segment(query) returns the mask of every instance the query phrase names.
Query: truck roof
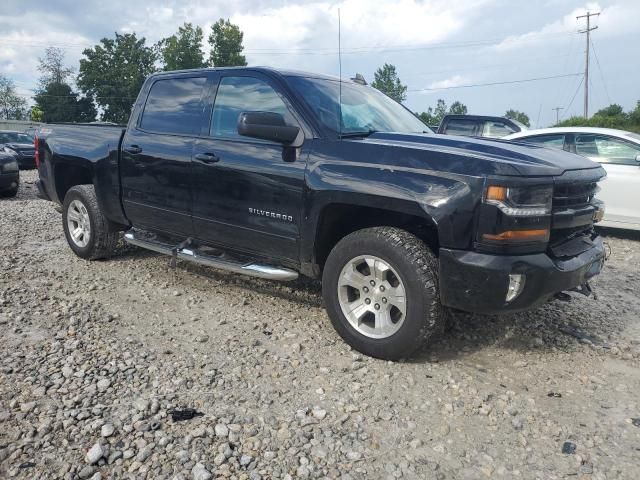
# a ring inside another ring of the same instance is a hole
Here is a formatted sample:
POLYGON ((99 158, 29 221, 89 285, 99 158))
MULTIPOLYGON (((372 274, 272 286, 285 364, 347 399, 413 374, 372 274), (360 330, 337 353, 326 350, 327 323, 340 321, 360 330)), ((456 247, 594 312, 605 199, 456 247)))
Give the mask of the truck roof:
MULTIPOLYGON (((179 70, 158 72, 149 76, 152 77, 188 73, 195 73, 213 71, 243 71, 262 72, 268 74, 275 74, 284 77, 300 77, 321 79, 339 81, 339 77, 316 73, 297 70, 285 69, 279 69, 263 66, 247 67, 249 66, 243 66, 239 67, 212 67, 193 69, 179 70)), ((342 78, 342 83, 355 83, 350 79, 346 79, 342 78)))

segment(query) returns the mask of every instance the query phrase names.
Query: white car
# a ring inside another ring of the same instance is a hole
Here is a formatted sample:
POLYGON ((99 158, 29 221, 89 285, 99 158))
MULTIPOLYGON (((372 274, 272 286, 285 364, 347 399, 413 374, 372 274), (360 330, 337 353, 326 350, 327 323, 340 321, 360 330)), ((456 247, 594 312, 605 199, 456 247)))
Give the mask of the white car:
POLYGON ((608 175, 607 180, 601 183, 602 190, 598 194, 598 198, 605 202, 605 218, 597 225, 627 229, 640 230, 640 134, 613 129, 586 127, 554 127, 550 128, 524 131, 505 136, 502 140, 516 140, 561 149, 584 156, 602 164, 608 175))

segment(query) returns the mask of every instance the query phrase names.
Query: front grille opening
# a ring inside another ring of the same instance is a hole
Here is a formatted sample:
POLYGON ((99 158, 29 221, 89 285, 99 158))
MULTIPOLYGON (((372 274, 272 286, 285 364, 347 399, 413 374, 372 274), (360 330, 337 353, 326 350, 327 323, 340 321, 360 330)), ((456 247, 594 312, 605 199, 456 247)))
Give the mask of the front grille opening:
POLYGON ((590 204, 599 188, 596 182, 587 182, 589 183, 556 184, 554 189, 553 202, 553 210, 556 211, 570 209, 576 209, 588 206, 590 204))

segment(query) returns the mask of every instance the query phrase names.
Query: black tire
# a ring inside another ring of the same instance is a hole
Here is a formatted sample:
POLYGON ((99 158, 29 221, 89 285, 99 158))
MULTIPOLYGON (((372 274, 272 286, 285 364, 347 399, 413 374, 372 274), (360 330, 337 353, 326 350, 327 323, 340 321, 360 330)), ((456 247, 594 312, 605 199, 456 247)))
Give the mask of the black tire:
POLYGON ((442 333, 447 322, 448 310, 440 304, 438 274, 438 261, 422 240, 404 230, 392 227, 375 227, 357 231, 345 237, 334 247, 325 263, 322 282, 325 305, 333 326, 343 339, 353 348, 366 355, 387 360, 396 360, 408 357, 442 333), (371 255, 386 261, 400 276, 406 293, 406 313, 403 322, 397 331, 387 338, 372 338, 361 333, 353 327, 343 313, 338 293, 338 282, 343 268, 353 259, 362 255, 371 255))
POLYGON ((91 185, 79 185, 71 188, 65 196, 62 212, 62 220, 65 236, 70 247, 76 255, 84 259, 93 260, 108 258, 112 255, 119 238, 119 233, 109 231, 108 222, 100 210, 95 193, 95 188, 91 185), (68 221, 69 206, 75 200, 79 201, 86 209, 89 215, 90 229, 89 239, 86 246, 81 247, 73 240, 69 231, 68 221))
POLYGON ((0 196, 6 198, 12 198, 16 196, 18 192, 18 187, 17 187, 8 190, 0 191, 0 196))

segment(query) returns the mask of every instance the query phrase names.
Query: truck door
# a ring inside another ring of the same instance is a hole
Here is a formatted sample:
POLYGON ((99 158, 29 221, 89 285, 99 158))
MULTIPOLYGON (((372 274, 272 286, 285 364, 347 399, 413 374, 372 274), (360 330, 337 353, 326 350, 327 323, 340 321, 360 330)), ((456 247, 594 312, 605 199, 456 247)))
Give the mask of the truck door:
POLYGON ((230 71, 215 74, 211 95, 212 105, 210 124, 203 136, 195 142, 193 153, 193 218, 196 237, 205 242, 267 257, 298 260, 299 229, 301 218, 306 153, 304 148, 293 148, 277 143, 240 136, 236 130, 240 112, 259 111, 281 113, 288 124, 302 126, 286 98, 267 77, 259 73, 230 71))
POLYGON ((204 96, 208 90, 206 73, 166 78, 159 77, 151 84, 144 108, 135 125, 130 127, 124 136, 120 166, 123 204, 126 214, 135 227, 187 237, 193 234, 191 183, 191 157, 194 140, 199 135, 204 119, 204 96))

